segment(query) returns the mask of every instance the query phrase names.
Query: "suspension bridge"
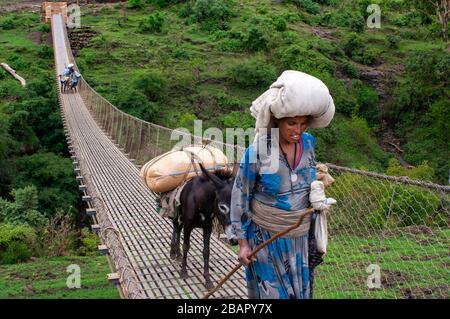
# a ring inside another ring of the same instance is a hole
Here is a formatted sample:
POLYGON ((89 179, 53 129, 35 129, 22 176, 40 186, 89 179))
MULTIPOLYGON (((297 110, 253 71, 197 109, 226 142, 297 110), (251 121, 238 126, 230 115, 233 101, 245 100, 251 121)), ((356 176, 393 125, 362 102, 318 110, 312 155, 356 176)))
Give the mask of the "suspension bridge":
MULTIPOLYGON (((63 121, 70 150, 81 189, 84 193, 83 200, 89 204, 88 214, 93 215, 98 224, 94 225, 94 230, 98 231, 104 243, 100 248, 111 257, 111 265, 116 271, 109 275, 110 279, 119 283, 124 297, 129 298, 202 298, 206 291, 203 276, 202 237, 199 230, 193 233, 188 261, 188 279, 181 279, 179 275, 179 264, 169 258, 170 243, 172 228, 170 221, 159 216, 156 211, 156 197, 140 180, 138 168, 101 128, 90 113, 93 101, 86 94, 80 93, 59 94, 63 121)), ((236 254, 214 235, 211 239, 211 255, 210 260, 212 282, 217 282, 237 263, 236 254)), ((53 15, 51 20, 56 70, 60 72, 68 63, 74 62, 67 36, 65 24, 61 15, 53 15)), ((216 293, 216 298, 242 298, 247 296, 243 271, 228 281, 224 288, 216 293)), ((90 90, 86 82, 80 84, 80 91, 90 90)))
MULTIPOLYGON (((99 250, 107 255, 112 271, 108 276, 109 280, 117 284, 123 298, 202 298, 206 292, 203 276, 202 237, 199 229, 193 232, 188 260, 188 279, 181 279, 179 275, 180 265, 169 257, 172 227, 169 221, 160 217, 156 211, 156 195, 146 188, 139 178, 139 167, 150 159, 171 149, 176 142, 169 139, 173 130, 143 121, 121 111, 102 97, 82 78, 77 93, 58 94, 68 145, 82 197, 88 207, 86 212, 96 222, 92 227, 103 240, 99 250)), ((329 195, 339 200, 338 204, 329 217, 330 245, 325 264, 317 267, 315 296, 328 298, 353 297, 378 298, 382 297, 405 298, 409 296, 432 297, 449 297, 448 277, 449 217, 450 187, 329 165, 332 174, 336 179, 336 187, 331 187, 329 195), (375 263, 382 268, 382 277, 377 289, 368 289, 366 267, 375 263)), ((63 15, 52 14, 51 19, 56 75, 69 63, 76 63, 70 47, 63 15)), ((212 236, 210 262, 211 280, 216 283, 237 264, 236 254, 216 236, 212 236)), ((247 289, 242 268, 214 294, 213 298, 245 298, 247 289)), ((239 159, 243 150, 222 143, 219 147, 231 149, 239 159)))

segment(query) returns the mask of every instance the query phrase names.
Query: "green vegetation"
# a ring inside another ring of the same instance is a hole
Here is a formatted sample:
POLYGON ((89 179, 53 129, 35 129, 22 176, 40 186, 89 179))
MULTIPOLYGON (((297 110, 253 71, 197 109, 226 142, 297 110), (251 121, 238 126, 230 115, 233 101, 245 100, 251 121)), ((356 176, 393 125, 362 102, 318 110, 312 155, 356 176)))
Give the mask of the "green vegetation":
MULTIPOLYGON (((396 0, 287 0, 283 1, 239 0, 130 0, 93 13, 83 11, 82 24, 90 27, 98 33, 79 53, 77 63, 88 82, 102 95, 123 110, 142 119, 173 128, 182 126, 191 129, 194 119, 204 120, 203 126, 250 128, 255 124, 248 107, 285 69, 295 69, 315 75, 328 86, 335 102, 337 113, 331 125, 325 130, 311 130, 316 139, 318 161, 447 184, 449 168, 449 99, 450 57, 445 39, 447 35, 431 9, 418 1, 396 0), (377 145, 377 138, 381 135, 382 120, 388 122, 400 140, 404 159, 416 167, 407 170, 377 145), (382 29, 368 30, 365 21, 368 17, 367 5, 378 3, 382 10, 382 29)), ((80 205, 78 192, 64 140, 54 80, 53 50, 45 44, 49 36, 49 26, 40 22, 38 14, 25 13, 4 13, 0 18, 0 60, 6 62, 28 81, 25 89, 1 68, 0 75, 0 297, 118 297, 115 288, 105 286, 106 261, 104 257, 95 257, 98 238, 85 228, 75 228, 75 222, 80 205), (82 265, 83 290, 70 290, 65 287, 66 267, 72 263, 82 265)), ((347 204, 351 211, 336 212, 331 223, 335 236, 330 244, 327 261, 318 272, 316 297, 405 297, 408 293, 402 289, 445 289, 446 281, 436 281, 431 288, 420 274, 426 271, 434 278, 441 278, 445 264, 431 267, 423 258, 439 260, 448 253, 441 244, 449 233, 438 233, 436 239, 413 237, 392 235, 384 240, 385 253, 376 252, 377 240, 367 236, 368 231, 424 224, 432 230, 447 224, 448 199, 412 186, 395 185, 350 174, 340 174, 329 195, 347 204), (365 285, 366 267, 375 261, 391 275, 396 271, 414 277, 411 284, 386 282, 383 291, 368 291, 365 285), (336 273, 334 263, 345 266, 345 271, 336 273), (340 197, 350 189, 353 196, 340 197), (345 233, 349 228, 359 233, 345 233)))
POLYGON ((110 298, 119 297, 114 287, 108 287, 106 276, 107 263, 105 257, 96 257, 99 239, 86 228, 78 229, 87 225, 78 211, 81 207, 79 192, 65 142, 57 97, 53 59, 53 49, 45 44, 50 35, 48 25, 41 23, 38 14, 26 13, 11 13, 0 16, 0 62, 6 62, 28 81, 25 88, 1 68, 0 73, 0 292, 1 298, 35 297, 44 298, 110 298), (69 290, 65 285, 67 266, 71 264, 70 260, 81 265, 86 275, 84 286, 79 290, 69 290), (31 293, 28 284, 34 286, 31 293))
POLYGON ((329 243, 325 257, 325 262, 317 267, 315 273, 315 279, 314 298, 346 298, 350 299, 375 298, 403 299, 408 298, 449 298, 448 281, 448 273, 446 261, 449 231, 439 231, 434 234, 427 234, 420 232, 395 234, 388 236, 383 240, 379 238, 344 235, 335 235, 329 243), (373 264, 380 266, 381 282, 380 288, 368 288, 367 283, 368 277, 373 271, 367 272, 366 269, 373 264))
POLYGON ((95 15, 85 14, 82 21, 99 33, 80 53, 77 62, 87 79, 97 91, 129 113, 167 127, 192 126, 191 120, 202 119, 205 126, 236 127, 237 123, 250 128, 249 106, 276 78, 284 69, 295 69, 313 74, 322 80, 329 88, 334 99, 338 113, 330 129, 313 131, 319 142, 318 160, 332 162, 351 167, 362 167, 384 173, 392 155, 381 150, 376 141, 380 134, 382 119, 388 122, 402 142, 405 160, 416 166, 426 160, 435 173, 430 180, 445 184, 449 172, 448 153, 449 146, 445 134, 448 130, 448 89, 449 55, 440 33, 435 30, 437 18, 423 8, 417 8, 407 1, 374 1, 382 7, 382 29, 368 30, 365 21, 369 15, 366 9, 373 1, 357 0, 335 1, 294 0, 268 3, 257 1, 165 1, 140 1, 140 6, 133 9, 125 9, 119 5, 95 15), (384 70, 392 70, 392 79, 387 78, 384 70), (96 54, 102 48, 108 48, 107 54, 96 54), (369 72, 380 72, 375 77, 366 75, 369 72), (121 20, 119 24, 111 26, 110 21, 121 20), (148 83, 154 83, 155 87, 149 92, 148 83), (383 101, 380 94, 388 95, 383 101), (122 19, 125 10, 126 20, 122 19))
POLYGON ((106 277, 109 270, 108 264, 105 257, 101 256, 94 257, 68 256, 66 257, 55 257, 38 259, 31 262, 13 265, 0 265, 0 298, 4 299, 15 298, 54 299, 85 299, 89 298, 98 299, 108 298, 113 299, 121 298, 116 288, 107 282, 106 277), (81 287, 71 289, 67 287, 67 280, 71 273, 66 271, 69 265, 78 265, 80 268, 80 279, 81 287))

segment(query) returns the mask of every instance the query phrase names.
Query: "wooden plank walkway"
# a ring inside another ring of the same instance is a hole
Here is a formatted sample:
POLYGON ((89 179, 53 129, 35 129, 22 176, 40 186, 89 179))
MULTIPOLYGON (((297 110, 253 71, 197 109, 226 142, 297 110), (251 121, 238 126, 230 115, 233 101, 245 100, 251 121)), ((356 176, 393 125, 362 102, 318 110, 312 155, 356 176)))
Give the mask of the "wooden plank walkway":
MULTIPOLYGON (((206 292, 203 276, 202 237, 200 230, 193 231, 191 242, 191 247, 188 259, 188 277, 185 281, 179 277, 180 264, 169 258, 169 248, 172 229, 170 221, 162 218, 156 213, 156 196, 141 183, 138 169, 115 145, 104 133, 94 120, 81 97, 78 93, 60 94, 60 101, 66 126, 77 160, 83 164, 81 173, 94 189, 88 189, 89 194, 98 194, 93 203, 99 213, 103 210, 113 227, 119 232, 121 245, 140 289, 139 298, 201 298, 206 292)), ((212 281, 217 282, 237 264, 237 255, 223 243, 213 236, 211 243, 210 272, 212 281)), ((61 15, 52 15, 52 28, 56 70, 58 75, 69 61, 66 30, 61 15)), ((243 270, 239 270, 213 297, 218 298, 246 298, 246 289, 243 270)))

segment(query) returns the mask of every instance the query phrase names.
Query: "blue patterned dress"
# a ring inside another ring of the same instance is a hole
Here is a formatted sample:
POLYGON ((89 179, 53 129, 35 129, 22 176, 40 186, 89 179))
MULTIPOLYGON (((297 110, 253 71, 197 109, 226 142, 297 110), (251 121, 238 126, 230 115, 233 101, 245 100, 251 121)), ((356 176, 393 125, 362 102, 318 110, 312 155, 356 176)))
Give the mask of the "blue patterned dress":
MULTIPOLYGON (((310 206, 309 199, 310 185, 312 181, 316 180, 315 143, 313 136, 303 132, 301 140, 303 144, 303 151, 300 162, 294 171, 297 175, 297 180, 291 184, 290 169, 284 157, 280 153, 279 160, 279 168, 273 173, 267 173, 262 168, 265 159, 256 150, 256 142, 249 146, 243 158, 233 186, 231 204, 231 219, 233 230, 238 238, 247 239, 252 250, 271 237, 270 233, 256 224, 252 220, 251 202, 253 198, 265 204, 289 211, 304 209, 310 206)), ((249 298, 265 299, 308 298, 312 297, 312 291, 308 261, 308 235, 294 238, 279 238, 257 253, 257 260, 246 267, 246 278, 249 298)), ((270 142, 270 136, 260 136, 260 139, 270 142)))

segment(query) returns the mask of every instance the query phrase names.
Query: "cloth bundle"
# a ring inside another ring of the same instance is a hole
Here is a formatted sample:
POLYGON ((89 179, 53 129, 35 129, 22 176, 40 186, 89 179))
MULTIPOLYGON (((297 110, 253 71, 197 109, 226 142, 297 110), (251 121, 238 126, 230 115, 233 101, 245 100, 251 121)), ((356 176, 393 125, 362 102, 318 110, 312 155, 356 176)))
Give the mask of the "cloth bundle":
POLYGON ((160 194, 160 207, 159 214, 161 217, 165 217, 173 219, 178 217, 176 213, 177 207, 181 206, 181 201, 180 197, 183 190, 188 181, 184 181, 180 186, 169 192, 163 193, 160 194))
POLYGON ((323 182, 325 188, 330 186, 335 180, 334 179, 328 172, 328 167, 324 164, 317 164, 316 166, 316 170, 317 180, 323 182))
POLYGON ((307 125, 312 128, 322 128, 327 126, 331 121, 335 112, 335 105, 327 87, 323 82, 316 78, 303 72, 289 70, 283 72, 277 80, 271 85, 269 89, 254 101, 250 109, 252 115, 256 120, 256 130, 273 127, 272 116, 278 119, 286 117, 305 116, 310 116, 310 121, 307 125))
MULTIPOLYGON (((264 204, 254 198, 251 203, 253 214, 251 218, 257 224, 268 231, 273 234, 278 233, 285 230, 296 223, 305 212, 305 209, 292 211, 288 211, 264 204)), ((310 214, 307 214, 299 227, 290 231, 290 232, 284 235, 284 238, 291 238, 303 236, 308 233, 311 222, 311 218, 310 214)))
POLYGON ((327 245, 328 241, 327 220, 326 214, 331 205, 336 204, 336 200, 332 198, 327 198, 325 195, 325 187, 323 182, 319 181, 315 181, 311 183, 311 189, 309 197, 312 207, 316 210, 320 211, 316 218, 314 232, 316 240, 317 250, 322 253, 326 254, 327 245))

